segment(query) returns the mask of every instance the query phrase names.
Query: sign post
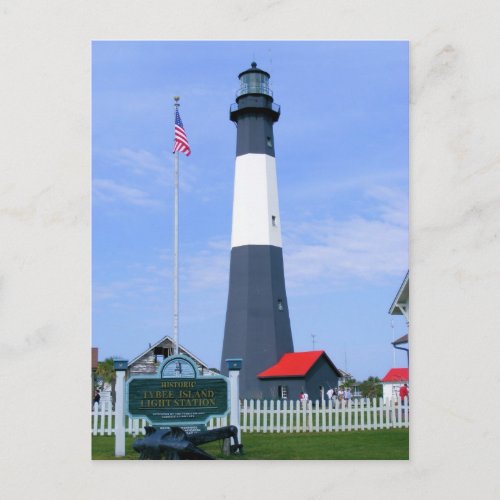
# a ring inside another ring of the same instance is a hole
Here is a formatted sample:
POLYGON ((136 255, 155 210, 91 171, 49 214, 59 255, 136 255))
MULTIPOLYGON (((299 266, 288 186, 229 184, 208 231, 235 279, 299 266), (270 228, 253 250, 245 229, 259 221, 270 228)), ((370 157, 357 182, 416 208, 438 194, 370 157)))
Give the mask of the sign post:
POLYGON ((124 406, 125 395, 124 386, 124 379, 128 364, 128 362, 124 360, 114 360, 114 367, 116 374, 116 391, 115 414, 115 456, 120 457, 125 456, 125 429, 124 406))
POLYGON ((238 430, 238 439, 241 444, 240 404, 239 397, 239 375, 242 365, 242 359, 238 358, 234 358, 230 359, 226 359, 230 383, 231 402, 230 413, 230 425, 236 426, 238 430))

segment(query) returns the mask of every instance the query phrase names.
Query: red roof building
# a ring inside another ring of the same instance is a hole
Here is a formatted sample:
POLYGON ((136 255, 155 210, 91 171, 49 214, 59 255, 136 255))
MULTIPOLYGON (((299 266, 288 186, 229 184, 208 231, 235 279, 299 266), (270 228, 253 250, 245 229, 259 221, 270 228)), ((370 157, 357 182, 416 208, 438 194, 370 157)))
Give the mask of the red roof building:
POLYGON ((383 389, 383 399, 398 399, 399 395, 399 390, 402 385, 408 384, 409 380, 409 368, 391 368, 387 373, 381 380, 383 389))
MULTIPOLYGON (((322 355, 324 355, 326 361, 332 366, 335 371, 338 371, 326 354, 325 351, 309 351, 303 352, 285 353, 276 364, 269 368, 258 374, 258 378, 292 377, 302 377, 306 375, 322 355)), ((340 371, 337 375, 340 376, 340 371)))
POLYGON ((341 373, 323 350, 315 351, 285 353, 276 364, 259 373, 257 377, 269 386, 269 391, 274 398, 285 399, 297 399, 301 392, 307 392, 310 399, 321 399, 329 388, 337 387, 341 373))
POLYGON ((399 383, 404 382, 409 382, 409 368, 391 368, 387 373, 381 380, 381 382, 395 382, 399 383))

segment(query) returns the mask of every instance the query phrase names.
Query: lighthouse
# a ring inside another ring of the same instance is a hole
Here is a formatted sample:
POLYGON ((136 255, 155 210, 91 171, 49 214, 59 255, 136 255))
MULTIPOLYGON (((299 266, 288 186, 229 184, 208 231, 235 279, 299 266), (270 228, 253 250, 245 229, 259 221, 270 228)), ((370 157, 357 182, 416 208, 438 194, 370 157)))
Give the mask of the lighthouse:
POLYGON ((270 386, 257 378, 258 374, 278 362, 282 355, 293 351, 293 344, 285 285, 276 167, 273 126, 280 116, 280 107, 275 103, 269 85, 270 74, 260 69, 254 61, 249 69, 239 73, 240 87, 236 95, 236 102, 230 107, 230 120, 236 124, 237 132, 229 287, 222 356, 221 371, 227 375, 226 358, 242 358, 243 362, 240 374, 240 398, 262 398, 277 396, 270 393, 270 386))

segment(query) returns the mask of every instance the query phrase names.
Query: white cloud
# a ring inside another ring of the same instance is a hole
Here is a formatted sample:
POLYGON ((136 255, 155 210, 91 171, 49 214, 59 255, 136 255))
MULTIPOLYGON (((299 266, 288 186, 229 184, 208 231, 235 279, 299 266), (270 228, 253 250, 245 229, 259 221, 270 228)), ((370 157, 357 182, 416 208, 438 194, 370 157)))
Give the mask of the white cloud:
POLYGON ((284 234, 285 269, 288 287, 297 289, 301 294, 338 285, 343 285, 353 280, 370 281, 379 281, 388 276, 399 276, 408 267, 407 199, 404 193, 384 187, 372 187, 366 194, 377 202, 372 207, 370 218, 358 215, 345 220, 331 218, 309 222, 302 221, 293 225, 293 229, 284 234))
POLYGON ((148 273, 145 276, 141 271, 141 276, 133 276, 127 277, 121 280, 116 280, 105 283, 94 283, 93 290, 93 300, 97 303, 101 303, 112 304, 116 307, 129 307, 131 303, 135 303, 139 300, 146 297, 151 304, 159 298, 167 293, 168 289, 166 285, 167 281, 158 272, 148 273))
POLYGON ((380 215, 382 220, 397 225, 406 227, 408 223, 408 198, 407 193, 401 190, 392 189, 386 186, 379 186, 371 186, 367 191, 367 195, 379 203, 375 207, 375 209, 380 215))
POLYGON ((181 271, 185 277, 187 289, 191 291, 208 290, 227 290, 229 281, 230 245, 229 240, 213 239, 208 242, 206 250, 190 255, 185 258, 185 263, 182 267, 181 271))
POLYGON ((134 150, 127 148, 122 148, 113 155, 116 164, 125 166, 131 170, 134 174, 142 174, 146 171, 155 172, 160 174, 164 174, 166 170, 166 160, 160 160, 152 153, 143 149, 139 150, 134 150))
POLYGON ((99 202, 110 203, 120 202, 137 206, 146 207, 161 207, 161 202, 153 198, 146 192, 140 189, 120 184, 110 179, 97 178, 93 182, 93 191, 94 199, 99 202))
POLYGON ((312 224, 303 224, 295 228, 293 234, 289 236, 289 242, 285 237, 285 266, 288 286, 304 290, 304 287, 325 288, 344 283, 353 279, 373 281, 388 275, 399 275, 407 266, 406 260, 408 234, 405 228, 381 221, 364 219, 357 217, 346 221, 326 220, 312 224))
MULTIPOLYGON (((407 270, 408 262, 407 197, 404 191, 383 186, 372 186, 363 193, 369 200, 369 215, 358 215, 345 219, 325 218, 306 221, 303 217, 284 232, 284 259, 287 287, 301 294, 312 294, 320 290, 341 287, 354 282, 381 282, 388 277, 399 276, 407 270)), ((228 283, 230 254, 229 241, 221 239, 209 241, 204 251, 184 257, 183 272, 188 290, 227 290, 228 283)))
POLYGON ((129 281, 125 280, 119 280, 104 284, 95 283, 93 289, 93 299, 97 301, 104 301, 115 300, 121 298, 130 294, 134 287, 134 281, 132 280, 129 281))
POLYGON ((369 175, 350 176, 342 180, 336 179, 326 179, 320 176, 310 177, 305 181, 284 186, 283 193, 283 198, 288 203, 307 202, 309 205, 313 199, 316 204, 319 200, 325 200, 330 201, 334 195, 338 193, 353 192, 359 193, 360 191, 375 198, 377 193, 381 194, 384 189, 391 192, 393 197, 397 195, 395 191, 384 186, 389 182, 400 182, 406 180, 406 174, 403 169, 393 170, 382 170, 380 169, 369 175))
MULTIPOLYGON (((385 186, 372 186, 363 193, 370 201, 370 210, 367 215, 357 215, 346 219, 330 218, 307 220, 302 216, 299 221, 289 224, 283 235, 284 241, 284 260, 287 288, 296 294, 307 295, 352 284, 382 282, 388 277, 401 276, 408 267, 407 198, 403 190, 392 189, 385 186)), ((190 294, 205 294, 205 303, 211 303, 227 291, 229 277, 230 241, 223 238, 213 238, 207 242, 202 250, 191 251, 180 256, 180 277, 183 297, 189 300, 190 294)), ((105 286, 96 286, 94 297, 98 300, 116 299, 120 296, 145 295, 160 291, 168 293, 172 274, 171 263, 171 251, 167 249, 157 249, 157 260, 134 268, 133 275, 143 278, 132 278, 126 282, 117 281, 105 286)), ((118 190, 103 179, 96 181, 96 185, 114 193, 118 190)), ((134 200, 143 201, 142 195, 124 190, 134 200)))
MULTIPOLYGON (((170 293, 173 273, 172 264, 172 251, 165 249, 156 249, 156 260, 146 263, 134 263, 123 270, 125 279, 94 283, 94 299, 98 301, 105 301, 134 298, 156 293, 170 293)), ((179 276, 183 295, 193 293, 226 291, 229 279, 230 245, 229 240, 217 239, 211 239, 204 250, 180 254, 180 265, 179 276)))
MULTIPOLYGON (((106 155, 108 162, 116 167, 124 168, 126 172, 138 176, 142 176, 144 180, 154 186, 158 184, 165 186, 172 186, 174 178, 173 157, 171 151, 165 150, 164 156, 159 157, 151 152, 143 149, 136 150, 128 148, 123 148, 117 151, 108 152, 106 155)), ((180 161, 180 171, 179 180, 180 190, 186 192, 190 192, 194 190, 199 176, 197 167, 191 159, 189 162, 180 161)))

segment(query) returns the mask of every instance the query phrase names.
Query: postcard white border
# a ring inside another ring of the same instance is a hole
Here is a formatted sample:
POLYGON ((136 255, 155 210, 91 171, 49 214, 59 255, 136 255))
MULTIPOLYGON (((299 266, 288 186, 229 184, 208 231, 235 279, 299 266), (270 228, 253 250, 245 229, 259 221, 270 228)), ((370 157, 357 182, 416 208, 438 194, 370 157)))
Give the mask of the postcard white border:
POLYGON ((496 0, 479 2, 334 1, 200 1, 100 2, 95 0, 64 2, 49 0, 45 2, 3 2, 0 14, 2 77, 2 170, 0 228, 2 239, 1 319, 2 447, 1 459, 3 498, 157 498, 161 496, 192 498, 285 498, 289 499, 364 498, 493 498, 498 482, 494 461, 498 461, 497 394, 499 341, 497 316, 499 267, 498 140, 499 92, 498 37, 499 11, 496 0), (412 405, 411 458, 410 462, 270 462, 192 463, 94 462, 90 461, 89 416, 91 301, 91 149, 91 40, 101 39, 266 39, 409 40, 411 44, 411 181, 410 207, 412 324, 412 405), (482 411, 478 396, 490 398, 491 411, 482 411))

